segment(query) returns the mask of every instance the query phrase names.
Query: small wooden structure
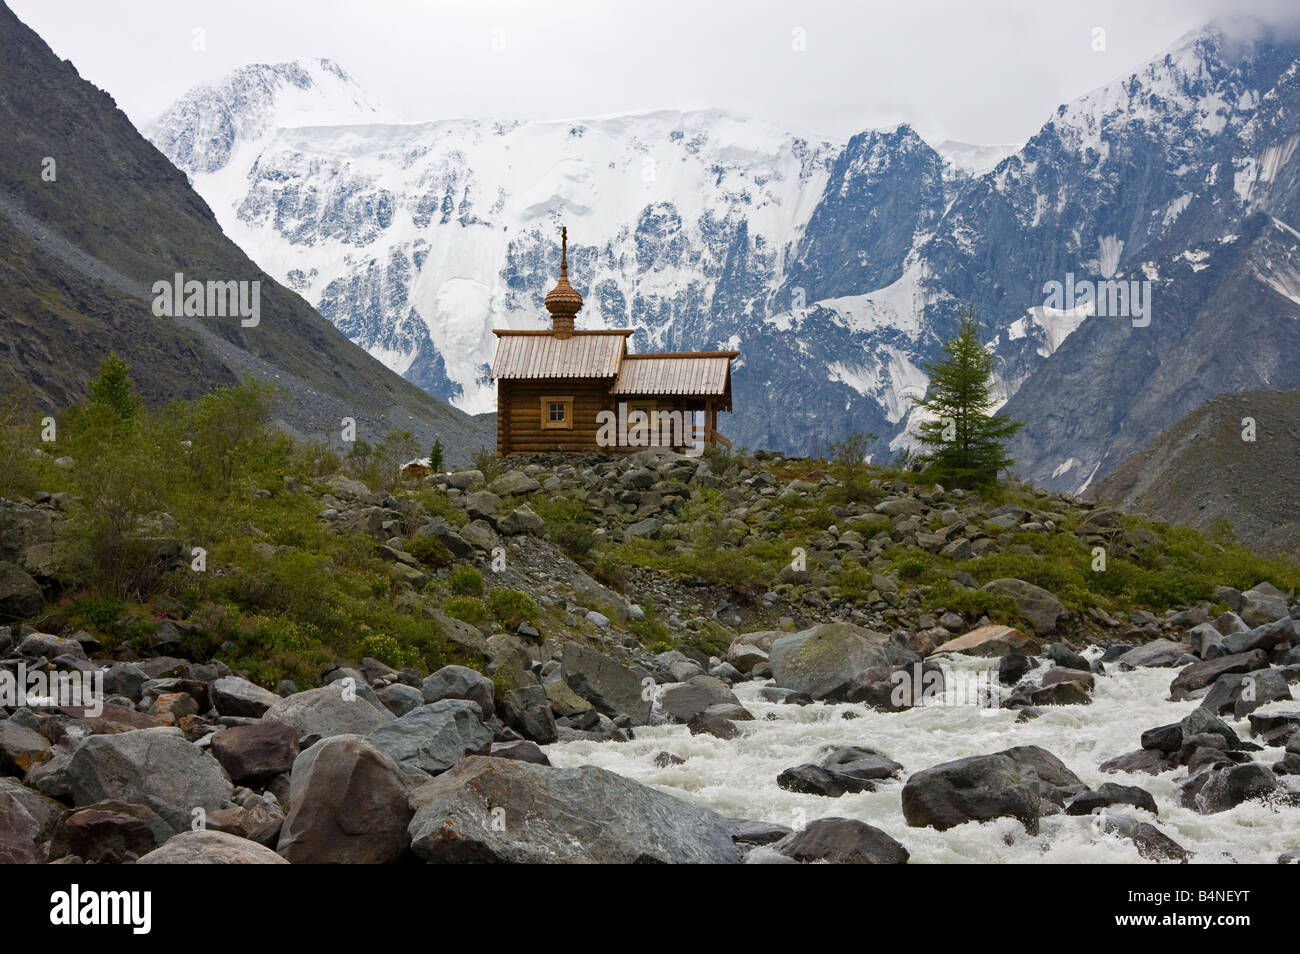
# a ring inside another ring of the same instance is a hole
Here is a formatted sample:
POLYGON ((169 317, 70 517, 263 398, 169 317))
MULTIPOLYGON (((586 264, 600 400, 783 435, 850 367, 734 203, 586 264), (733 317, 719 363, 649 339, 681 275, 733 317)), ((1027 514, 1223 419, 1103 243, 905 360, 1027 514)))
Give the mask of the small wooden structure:
POLYGON ((638 354, 628 352, 631 330, 575 330, 574 319, 583 302, 567 278, 567 229, 562 230, 561 277, 544 301, 552 320, 551 330, 529 331, 494 330, 498 343, 491 374, 497 385, 497 454, 555 452, 632 452, 650 446, 666 446, 685 451, 732 443, 717 430, 717 413, 732 411, 730 362, 739 351, 638 354))

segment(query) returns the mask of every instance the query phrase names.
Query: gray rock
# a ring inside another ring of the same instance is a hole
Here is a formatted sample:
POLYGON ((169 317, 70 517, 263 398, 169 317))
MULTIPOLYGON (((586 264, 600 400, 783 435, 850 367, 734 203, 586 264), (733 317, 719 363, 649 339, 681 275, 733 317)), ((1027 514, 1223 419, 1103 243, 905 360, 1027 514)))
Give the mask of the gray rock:
POLYGON ((490 489, 493 493, 504 496, 533 493, 541 489, 541 485, 535 480, 519 471, 510 471, 495 480, 490 485, 490 489))
POLYGON ((714 705, 726 703, 739 705, 739 701, 726 684, 715 677, 703 675, 697 675, 684 682, 663 687, 659 701, 661 707, 670 717, 679 722, 687 722, 690 718, 714 705))
POLYGON ((540 538, 545 537, 546 533, 545 524, 541 517, 530 508, 526 506, 521 506, 513 510, 508 514, 498 519, 496 526, 499 532, 506 535, 518 535, 525 534, 540 538))
POLYGON ((1171 667, 1189 650, 1187 645, 1160 638, 1130 649, 1114 660, 1121 669, 1131 669, 1141 667, 1171 667))
POLYGON ((1278 790, 1277 778, 1268 767, 1259 763, 1250 762, 1242 765, 1212 766, 1190 776, 1179 785, 1181 804, 1202 814, 1212 814, 1228 810, 1246 801, 1264 798, 1278 790))
POLYGON ((449 665, 443 667, 423 680, 421 689, 425 703, 431 703, 446 699, 461 699, 476 702, 484 719, 494 715, 494 686, 491 679, 472 669, 457 665, 449 665))
POLYGON ((1115 815, 1107 812, 1102 814, 1101 826, 1104 831, 1115 833, 1133 840, 1140 856, 1149 860, 1186 862, 1190 856, 1189 852, 1153 825, 1143 822, 1138 822, 1126 816, 1115 815))
POLYGON ((503 721, 527 739, 539 744, 552 744, 558 737, 554 713, 546 690, 540 684, 511 690, 503 694, 500 708, 503 721))
MULTIPOLYGON (((409 783, 400 766, 377 746, 355 734, 326 738, 298 756, 293 768, 289 796, 289 811, 282 829, 277 849, 280 856, 293 863, 335 863, 364 864, 391 863, 401 858, 408 845, 407 827, 413 813, 409 805, 409 783)), ((470 706, 463 702, 434 704, 470 706)))
POLYGON ((29 633, 18 644, 18 654, 33 659, 41 657, 52 659, 62 655, 66 655, 83 660, 87 658, 85 650, 77 640, 46 633, 29 633))
POLYGON ((73 755, 67 769, 70 792, 75 804, 81 806, 110 799, 146 805, 152 809, 177 831, 189 828, 196 807, 208 812, 216 811, 233 792, 233 785, 220 764, 206 753, 180 736, 175 729, 145 729, 109 735, 95 735, 85 740, 73 755))
POLYGON ((139 859, 138 864, 287 864, 285 860, 268 848, 253 841, 230 834, 211 830, 181 832, 161 846, 139 859))
POLYGON ((410 825, 412 851, 427 862, 598 863, 736 863, 740 858, 728 819, 621 776, 592 766, 556 769, 514 760, 473 757, 415 789, 410 799, 416 811, 410 825))
POLYGON ((777 686, 809 694, 814 699, 826 699, 845 689, 864 670, 879 665, 905 665, 917 658, 888 636, 845 623, 823 623, 797 633, 783 636, 773 642, 770 654, 774 680, 777 686))
POLYGON ((490 757, 520 760, 543 766, 551 766, 550 760, 536 743, 527 739, 507 742, 493 743, 489 753, 490 757))
POLYGON ((221 715, 252 717, 260 717, 281 699, 276 694, 240 677, 234 676, 226 676, 214 680, 211 684, 210 692, 213 705, 221 715))
POLYGON ((577 642, 569 641, 564 644, 561 665, 561 677, 573 691, 589 702, 600 712, 612 718, 622 715, 628 716, 634 726, 648 724, 650 720, 651 701, 639 678, 617 661, 577 642))
POLYGON ((1228 654, 1244 653, 1256 650, 1268 651, 1280 646, 1292 644, 1296 641, 1297 632, 1295 621, 1288 616, 1262 625, 1244 632, 1236 632, 1226 637, 1223 642, 1224 649, 1228 654))
POLYGON ((485 482, 484 474, 479 470, 472 469, 453 472, 447 475, 448 486, 463 491, 477 484, 481 484, 485 482))
POLYGON ((493 739, 492 732, 484 725, 478 703, 460 699, 445 699, 418 708, 377 728, 366 738, 400 764, 431 774, 436 774, 444 771, 468 755, 488 753, 493 739))
POLYGON ((1222 676, 1235 673, 1245 673, 1267 667, 1268 663, 1266 654, 1259 649, 1248 652, 1221 656, 1186 666, 1170 684, 1171 701, 1181 701, 1192 697, 1196 691, 1214 683, 1222 676))
POLYGON ((1102 784, 1095 790, 1087 790, 1073 797, 1065 806, 1065 814, 1070 815, 1088 815, 1097 810, 1120 804, 1133 806, 1158 814, 1158 808, 1153 796, 1147 791, 1136 786, 1126 786, 1108 782, 1102 784))
POLYGON ((819 862, 835 864, 906 864, 910 855, 901 844, 881 830, 855 819, 832 817, 824 817, 809 822, 803 829, 794 832, 772 845, 773 851, 802 863, 819 862))
POLYGON ((1000 817, 1012 817, 1021 821, 1030 833, 1037 834, 1042 801, 1036 779, 1008 756, 1000 754, 972 756, 944 763, 916 772, 907 779, 902 792, 902 809, 910 827, 932 827, 942 831, 970 821, 986 821, 1000 817))
POLYGON ((401 716, 425 703, 425 699, 421 689, 400 682, 393 683, 378 690, 377 695, 385 707, 396 716, 401 716))
POLYGON ((1216 680, 1210 691, 1201 701, 1201 707, 1216 715, 1222 715, 1230 711, 1235 719, 1242 719, 1267 703, 1293 699, 1284 670, 1269 668, 1243 674, 1226 674, 1216 680))
POLYGON ((1265 581, 1242 594, 1242 607, 1238 612, 1250 626, 1255 627, 1288 617, 1289 613, 1286 596, 1275 587, 1265 581))
POLYGON ((40 586, 28 573, 12 562, 0 562, 0 622, 18 621, 40 616, 44 608, 44 599, 40 586))
POLYGON ((1050 592, 1033 584, 1017 579, 1003 578, 986 583, 982 589, 992 593, 1009 596, 1016 602, 1019 614, 1030 621, 1039 635, 1049 634, 1055 632, 1059 621, 1067 616, 1064 605, 1050 592))
POLYGON ((344 684, 337 683, 305 691, 276 701, 263 715, 264 720, 284 723, 292 726, 298 731, 300 746, 305 749, 320 739, 351 734, 364 735, 395 718, 391 713, 368 702, 360 693, 359 688, 353 695, 344 684))

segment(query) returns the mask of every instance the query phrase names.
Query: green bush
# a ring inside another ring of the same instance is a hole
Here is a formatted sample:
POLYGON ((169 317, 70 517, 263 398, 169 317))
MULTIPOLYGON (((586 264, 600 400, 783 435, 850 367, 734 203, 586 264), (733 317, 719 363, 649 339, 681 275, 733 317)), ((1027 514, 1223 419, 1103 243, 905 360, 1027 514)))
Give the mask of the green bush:
POLYGON ((391 635, 375 633, 367 636, 358 641, 356 647, 357 658, 371 657, 395 669, 418 666, 421 661, 419 653, 412 648, 404 647, 391 635))
POLYGON ((454 559, 453 554, 438 538, 431 535, 416 535, 407 542, 407 550, 424 566, 434 568, 443 567, 451 565, 454 559))
POLYGON ((444 601, 442 605, 442 611, 447 615, 453 618, 476 625, 486 622, 491 617, 487 605, 481 600, 473 597, 463 596, 453 596, 444 601))
POLYGON ((467 565, 459 565, 449 575, 447 581, 450 590, 455 594, 465 596, 481 596, 485 589, 483 578, 481 574, 475 567, 467 565))
POLYGON ((597 521, 594 513, 582 500, 572 497, 550 497, 540 494, 531 501, 532 508, 543 519, 550 539, 572 558, 577 559, 587 556, 595 545, 596 541, 595 529, 597 521))
POLYGON ((950 580, 943 580, 930 588, 923 599, 923 608, 930 611, 950 610, 969 618, 976 618, 987 615, 991 621, 1005 624, 1019 620, 1017 603, 1011 597, 975 588, 960 587, 950 580))
POLYGON ((493 590, 488 596, 488 606, 496 620, 511 631, 525 621, 536 622, 540 617, 540 609, 531 597, 521 591, 503 588, 493 590))

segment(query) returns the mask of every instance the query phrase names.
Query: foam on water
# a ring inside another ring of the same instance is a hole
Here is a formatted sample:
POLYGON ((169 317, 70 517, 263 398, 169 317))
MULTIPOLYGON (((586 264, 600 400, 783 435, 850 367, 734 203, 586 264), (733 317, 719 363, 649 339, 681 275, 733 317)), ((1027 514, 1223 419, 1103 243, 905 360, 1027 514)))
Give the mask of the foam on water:
MULTIPOLYGON (((813 704, 805 707, 767 703, 757 696, 763 682, 741 683, 734 691, 757 721, 736 723, 742 734, 729 742, 706 735, 691 735, 683 725, 637 727, 635 740, 624 743, 567 742, 544 747, 555 766, 596 765, 728 815, 791 825, 825 816, 846 816, 876 825, 904 844, 914 863, 1009 862, 1088 863, 1143 863, 1132 841, 1100 830, 1094 818, 1059 815, 1043 817, 1037 837, 1012 818, 966 824, 945 832, 907 827, 901 808, 902 781, 882 783, 877 791, 831 798, 783 791, 775 782, 780 771, 802 763, 819 761, 828 746, 868 745, 905 766, 903 778, 923 768, 965 756, 991 753, 1017 745, 1039 745, 1056 755, 1091 788, 1107 781, 1143 787, 1157 799, 1159 817, 1129 806, 1116 806, 1114 813, 1153 823, 1194 855, 1194 863, 1250 862, 1274 863, 1280 853, 1300 849, 1300 807, 1256 801, 1208 816, 1178 805, 1175 781, 1187 775, 1183 768, 1157 775, 1100 772, 1097 767, 1106 760, 1139 748, 1139 735, 1147 728, 1179 721, 1197 702, 1168 702, 1168 689, 1177 669, 1148 668, 1099 676, 1092 705, 1046 707, 1041 717, 1018 725, 1016 711, 950 703, 967 699, 961 680, 983 680, 990 661, 954 656, 944 705, 923 706, 896 713, 877 712, 863 705, 813 704), (684 764, 657 768, 652 759, 664 749, 686 759, 684 764)), ((1252 754, 1269 765, 1283 757, 1279 747, 1252 754)), ((1296 710, 1294 701, 1267 704, 1259 712, 1296 710)), ((1242 738, 1250 738, 1247 720, 1231 724, 1242 738)))

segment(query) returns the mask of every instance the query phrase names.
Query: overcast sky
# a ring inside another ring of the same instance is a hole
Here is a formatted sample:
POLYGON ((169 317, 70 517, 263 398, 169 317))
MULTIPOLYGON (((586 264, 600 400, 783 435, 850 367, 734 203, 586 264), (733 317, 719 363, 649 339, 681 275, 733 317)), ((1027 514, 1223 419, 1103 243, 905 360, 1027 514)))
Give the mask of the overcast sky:
POLYGON ((1287 18, 1295 0, 886 0, 628 0, 547 2, 519 0, 7 0, 15 12, 88 79, 107 90, 139 126, 190 88, 248 63, 331 57, 356 78, 392 121, 414 121, 461 117, 552 119, 671 107, 714 107, 767 119, 795 132, 843 138, 859 130, 907 121, 933 143, 948 138, 977 143, 1017 143, 1029 138, 1060 104, 1130 71, 1189 31, 1220 15, 1287 18), (194 30, 204 30, 205 50, 194 50, 194 30), (1096 28, 1104 30, 1104 51, 1096 51, 1096 28))

